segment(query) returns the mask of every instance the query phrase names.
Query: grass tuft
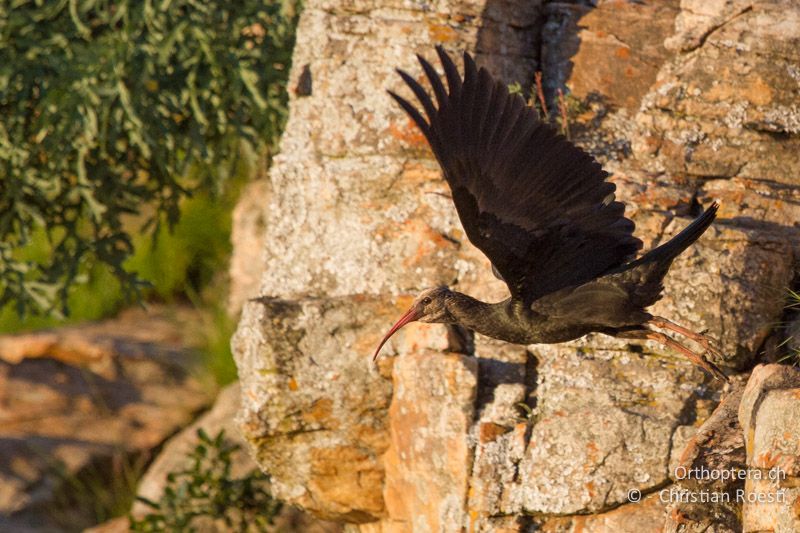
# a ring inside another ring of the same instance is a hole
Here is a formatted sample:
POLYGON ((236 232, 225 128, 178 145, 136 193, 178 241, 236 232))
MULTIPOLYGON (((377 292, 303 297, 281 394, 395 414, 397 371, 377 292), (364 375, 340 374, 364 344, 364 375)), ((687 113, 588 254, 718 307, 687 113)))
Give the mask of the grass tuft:
POLYGON ((787 289, 787 302, 785 306, 785 312, 794 319, 784 323, 784 327, 788 336, 778 346, 778 348, 784 348, 787 352, 777 361, 781 363, 790 364, 796 366, 800 366, 800 338, 800 293, 792 289, 787 289))

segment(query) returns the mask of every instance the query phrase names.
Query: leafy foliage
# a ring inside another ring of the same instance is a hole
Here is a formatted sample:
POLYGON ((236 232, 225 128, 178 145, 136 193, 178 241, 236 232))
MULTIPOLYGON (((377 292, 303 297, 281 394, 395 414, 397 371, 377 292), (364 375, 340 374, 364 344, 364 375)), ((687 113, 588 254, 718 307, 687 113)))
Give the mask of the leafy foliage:
MULTIPOLYGON (((152 283, 142 292, 145 299, 171 303, 176 300, 190 303, 200 308, 224 308, 226 281, 220 274, 227 268, 230 252, 231 211, 238 195, 237 187, 228 186, 222 195, 213 195, 200 191, 180 203, 181 218, 170 231, 165 225, 154 235, 135 234, 131 236, 134 252, 125 262, 126 268, 137 272, 152 283)), ((86 282, 75 286, 68 295, 68 304, 71 312, 66 319, 50 315, 18 315, 11 305, 0 310, 0 333, 14 333, 104 318, 117 312, 126 302, 119 280, 101 264, 96 264, 85 271, 86 282)), ((50 251, 45 233, 38 229, 33 235, 26 249, 27 256, 37 263, 47 261, 50 251)))
POLYGON ((134 219, 151 233, 177 222, 181 200, 198 190, 219 191, 235 163, 243 139, 255 147, 274 143, 286 115, 286 80, 294 35, 296 0, 241 0, 225 3, 208 3, 197 0, 146 1, 130 0, 15 0, 0 15, 0 160, 0 307, 15 301, 18 312, 67 311, 68 290, 94 263, 108 266, 129 296, 144 284, 138 273, 124 264, 135 248, 128 228, 134 219), (47 253, 31 253, 29 247, 37 233, 44 233, 47 253))
POLYGON ((189 457, 189 468, 169 474, 163 496, 158 503, 142 498, 138 498, 154 510, 141 520, 131 519, 131 530, 143 532, 180 531, 193 531, 199 519, 210 520, 224 526, 225 531, 265 531, 281 508, 281 503, 273 499, 263 488, 268 478, 260 472, 252 473, 241 479, 231 479, 232 455, 240 447, 226 443, 223 430, 213 438, 201 429, 197 432, 199 443, 189 457))

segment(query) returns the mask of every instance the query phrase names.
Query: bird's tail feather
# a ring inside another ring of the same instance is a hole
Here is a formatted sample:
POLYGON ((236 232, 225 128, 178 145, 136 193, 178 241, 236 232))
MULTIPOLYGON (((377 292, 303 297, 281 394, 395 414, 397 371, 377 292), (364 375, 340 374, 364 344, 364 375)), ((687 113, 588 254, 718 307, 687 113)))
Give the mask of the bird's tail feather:
POLYGON ((652 265, 657 264, 662 266, 668 268, 672 261, 701 236, 708 228, 715 219, 719 206, 719 201, 714 201, 703 213, 677 235, 664 244, 648 252, 636 260, 624 266, 622 270, 629 270, 646 265, 652 265))
POLYGON ((703 213, 677 235, 666 243, 652 250, 644 255, 635 262, 642 263, 655 261, 661 263, 671 261, 679 255, 689 246, 697 240, 708 228, 716 217, 719 206, 719 201, 714 201, 703 213))
POLYGON ((660 299, 663 288, 663 280, 673 260, 702 235, 714 220, 720 203, 714 201, 706 211, 685 228, 676 236, 664 244, 650 251, 634 261, 625 265, 611 274, 633 284, 631 297, 636 304, 643 308, 650 306, 660 299))

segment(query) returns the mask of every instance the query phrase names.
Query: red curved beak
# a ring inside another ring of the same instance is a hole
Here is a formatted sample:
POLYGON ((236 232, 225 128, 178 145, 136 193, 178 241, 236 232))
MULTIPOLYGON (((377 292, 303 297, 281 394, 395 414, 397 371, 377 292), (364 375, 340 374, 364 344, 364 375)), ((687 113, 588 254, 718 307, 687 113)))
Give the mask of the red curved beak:
POLYGON ((396 322, 385 336, 377 348, 373 357, 373 361, 376 360, 380 351, 383 346, 394 333, 407 324, 419 319, 420 315, 413 306, 396 322))

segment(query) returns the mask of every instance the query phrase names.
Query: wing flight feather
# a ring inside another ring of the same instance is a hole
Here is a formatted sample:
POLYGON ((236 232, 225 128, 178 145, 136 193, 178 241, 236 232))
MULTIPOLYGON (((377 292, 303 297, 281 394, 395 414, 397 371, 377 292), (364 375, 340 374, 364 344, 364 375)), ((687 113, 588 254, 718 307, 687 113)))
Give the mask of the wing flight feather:
POLYGON ((641 247, 641 241, 633 236, 634 223, 624 216, 624 204, 614 200, 615 185, 607 181, 608 175, 593 158, 572 144, 537 116, 520 95, 513 95, 484 69, 479 69, 469 54, 464 53, 464 78, 459 75, 457 67, 441 47, 437 47, 447 87, 429 62, 417 56, 433 91, 436 103, 413 77, 402 71, 398 71, 422 107, 424 115, 406 99, 391 91, 391 95, 408 114, 427 139, 450 187, 461 222, 470 241, 485 253, 509 287, 512 296, 529 303, 546 294, 591 280, 630 260, 641 247))

